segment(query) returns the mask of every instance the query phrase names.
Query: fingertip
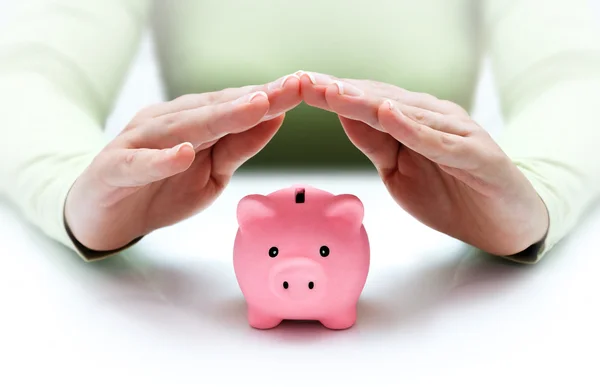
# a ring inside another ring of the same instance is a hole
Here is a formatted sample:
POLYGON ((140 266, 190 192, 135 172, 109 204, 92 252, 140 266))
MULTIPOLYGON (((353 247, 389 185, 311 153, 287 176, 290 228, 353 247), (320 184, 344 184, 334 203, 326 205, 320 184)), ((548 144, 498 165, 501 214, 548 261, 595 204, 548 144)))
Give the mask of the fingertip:
POLYGON ((301 86, 306 87, 315 85, 314 84, 310 79, 310 77, 305 73, 301 73, 303 74, 298 75, 298 78, 301 86))
POLYGON ((412 147, 418 139, 420 130, 419 125, 402 113, 397 107, 394 101, 386 100, 380 104, 378 111, 378 120, 384 132, 386 132, 398 141, 409 147, 412 147))
POLYGON ((313 84, 308 76, 305 75, 300 78, 300 93, 304 102, 308 105, 314 107, 326 109, 329 109, 325 93, 327 89, 327 86, 313 84))
POLYGON ((167 150, 168 157, 173 163, 175 165, 187 168, 193 161, 195 157, 195 150, 193 146, 190 142, 184 142, 172 148, 167 150))
POLYGON ((293 74, 288 76, 282 81, 282 85, 281 89, 285 92, 289 92, 293 90, 300 91, 301 80, 299 76, 295 74, 293 74))
POLYGON ((378 117, 381 124, 385 126, 387 124, 395 123, 397 124, 401 122, 403 116, 398 109, 396 109, 393 101, 386 99, 380 105, 378 109, 378 117))
POLYGON ((189 142, 185 142, 177 145, 167 150, 168 155, 171 156, 177 156, 180 154, 184 153, 189 149, 193 150, 193 145, 189 142))
POLYGON ((282 123, 285 117, 286 113, 285 112, 277 114, 271 115, 269 115, 264 117, 263 122, 280 122, 282 123))
POLYGON ((343 87, 339 82, 335 82, 335 83, 329 85, 325 88, 324 93, 326 100, 330 101, 334 101, 342 97, 343 93, 343 87))
POLYGON ((296 76, 289 78, 287 82, 283 86, 282 91, 279 97, 279 101, 291 102, 295 104, 299 104, 302 100, 301 80, 296 76))
POLYGON ((251 106, 257 109, 259 108, 263 108, 268 110, 270 103, 269 97, 267 93, 263 91, 261 91, 254 93, 250 98, 249 102, 249 106, 251 106))
POLYGON ((317 83, 315 78, 314 75, 309 72, 307 72, 303 70, 300 70, 293 74, 295 74, 301 82, 306 82, 310 85, 316 85, 317 83))
POLYGON ((256 100, 264 99, 268 101, 268 96, 266 92, 262 91, 257 91, 249 96, 249 102, 252 102, 256 100))
POLYGON ((302 75, 299 79, 300 94, 303 96, 307 93, 305 92, 310 92, 312 88, 312 84, 308 78, 303 76, 302 75))
POLYGON ((335 81, 335 82, 327 86, 324 91, 324 97, 330 106, 335 109, 339 108, 342 109, 350 108, 352 106, 358 107, 359 106, 372 106, 372 110, 376 109, 377 105, 373 105, 373 100, 369 98, 362 98, 364 93, 348 83, 346 83, 339 81, 335 81))
POLYGON ((258 122, 269 112, 271 104, 270 103, 269 98, 265 92, 261 91, 255 93, 251 99, 246 103, 242 105, 236 107, 237 114, 242 113, 247 119, 253 123, 258 122))
MULTIPOLYGON (((263 91, 259 91, 251 94, 248 98, 248 102, 245 106, 251 109, 257 109, 255 110, 264 109, 268 110, 270 103, 269 97, 267 93, 263 91)), ((266 110, 265 113, 266 115, 266 110)))
POLYGON ((235 106, 251 106, 256 105, 262 103, 268 103, 269 99, 268 94, 264 91, 258 91, 245 95, 229 103, 235 106))

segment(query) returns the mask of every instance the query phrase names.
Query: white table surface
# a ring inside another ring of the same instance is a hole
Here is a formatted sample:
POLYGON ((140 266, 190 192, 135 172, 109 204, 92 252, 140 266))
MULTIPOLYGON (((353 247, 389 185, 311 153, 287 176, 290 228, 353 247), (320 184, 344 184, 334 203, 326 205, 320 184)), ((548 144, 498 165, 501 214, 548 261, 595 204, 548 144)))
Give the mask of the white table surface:
POLYGON ((472 385, 542 386, 547 382, 577 386, 600 385, 597 371, 600 321, 598 310, 600 258, 596 245, 600 229, 600 211, 594 211, 573 234, 557 246, 540 264, 532 266, 515 265, 480 253, 415 221, 395 204, 375 175, 237 176, 213 206, 192 219, 150 235, 126 254, 89 265, 21 220, 7 202, 0 202, 0 254, 3 260, 0 272, 0 386, 44 385, 53 380, 64 386, 117 386, 182 385, 209 386, 257 385, 264 386, 341 386, 354 382, 369 386, 472 385), (269 193, 293 183, 306 183, 337 193, 356 193, 366 206, 365 224, 372 244, 372 267, 359 307, 358 323, 348 331, 330 331, 318 324, 287 323, 271 331, 258 331, 247 326, 245 306, 232 269, 232 246, 236 230, 235 209, 238 199, 249 193, 269 193))

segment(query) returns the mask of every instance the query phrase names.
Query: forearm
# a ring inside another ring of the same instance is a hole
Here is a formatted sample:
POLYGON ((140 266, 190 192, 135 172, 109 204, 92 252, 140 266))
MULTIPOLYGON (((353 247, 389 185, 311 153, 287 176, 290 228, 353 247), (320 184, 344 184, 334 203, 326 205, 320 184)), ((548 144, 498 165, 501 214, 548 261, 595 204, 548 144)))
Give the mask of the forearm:
POLYGON ((103 2, 70 0, 36 0, 25 4, 23 9, 15 15, 0 37, 0 140, 2 147, 0 154, 0 190, 22 211, 26 218, 51 237, 81 253, 69 236, 63 220, 65 199, 72 185, 106 143, 102 130, 143 30, 150 0, 108 0, 103 2))
POLYGON ((558 242, 573 229, 581 217, 600 194, 600 131, 597 125, 597 105, 600 100, 600 74, 575 79, 559 81, 527 103, 527 108, 515 114, 501 135, 500 142, 504 150, 531 182, 548 209, 550 224, 547 236, 532 256, 517 259, 534 262, 540 259, 558 242))
POLYGON ((524 262, 536 262, 570 231, 598 196, 600 189, 600 132, 597 119, 598 103, 600 99, 600 34, 589 0, 575 0, 568 2, 557 0, 485 0, 482 5, 486 39, 504 116, 505 126, 499 140, 503 149, 529 180, 545 204, 549 217, 548 233, 535 250, 528 250, 529 256, 512 257, 524 262))
POLYGON ((97 123, 54 89, 53 85, 36 74, 25 73, 0 76, 0 116, 4 118, 0 130, 3 150, 0 154, 0 188, 34 225, 39 226, 46 234, 68 246, 73 247, 64 227, 62 215, 64 203, 69 188, 104 144, 103 134, 97 123))

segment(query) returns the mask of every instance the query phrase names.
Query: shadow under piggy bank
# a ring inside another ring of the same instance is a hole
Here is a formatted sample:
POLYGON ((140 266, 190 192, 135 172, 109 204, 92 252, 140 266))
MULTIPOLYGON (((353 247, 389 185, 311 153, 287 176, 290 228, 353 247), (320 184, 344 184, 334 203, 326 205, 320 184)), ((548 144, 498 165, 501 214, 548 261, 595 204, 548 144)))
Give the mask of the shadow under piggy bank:
MULTIPOLYGON (((465 247, 449 256, 437 260, 424 258, 424 262, 431 262, 416 269, 379 272, 372 273, 357 306, 358 316, 355 324, 351 329, 339 331, 326 329, 319 321, 284 321, 275 328, 259 332, 268 332, 272 337, 295 341, 311 341, 327 339, 341 335, 393 331, 419 324, 428 313, 437 307, 463 306, 470 303, 474 304, 488 296, 496 294, 526 278, 532 266, 518 264, 498 258, 469 247, 465 247)), ((214 319, 215 323, 234 329, 246 328, 254 329, 248 326, 246 304, 244 298, 240 295, 214 305, 211 310, 205 310, 205 316, 214 319)))
POLYGON ((395 330, 417 326, 427 320, 435 308, 463 308, 470 305, 477 306, 479 302, 503 292, 527 279, 534 266, 520 264, 490 255, 474 248, 467 247, 447 259, 421 266, 417 269, 390 271, 386 273, 372 276, 369 281, 369 286, 358 303, 358 314, 359 318, 355 327, 363 331, 378 331, 395 330), (376 287, 374 292, 369 290, 376 287))
POLYGON ((457 303, 466 304, 480 300, 492 291, 497 292, 516 283, 527 274, 529 266, 517 265, 472 249, 466 248, 441 259, 422 260, 428 263, 415 268, 379 271, 372 271, 358 305, 358 315, 356 323, 351 329, 339 331, 327 329, 317 321, 286 321, 271 330, 257 330, 248 325, 246 305, 230 265, 223 262, 211 260, 191 260, 174 264, 166 260, 151 260, 143 251, 131 249, 126 259, 115 258, 89 265, 75 259, 51 260, 57 267, 56 274, 68 277, 100 307, 132 317, 140 324, 149 325, 163 334, 178 335, 189 338, 215 334, 233 336, 260 335, 257 337, 301 343, 341 338, 371 332, 379 334, 416 324, 432 309, 457 303))
POLYGON ((247 316, 247 308, 245 300, 241 297, 223 303, 218 307, 214 316, 218 322, 234 329, 246 329, 253 330, 258 336, 263 332, 276 339, 281 338, 290 341, 307 342, 326 338, 332 331, 324 327, 319 321, 305 320, 285 320, 275 328, 264 330, 253 329, 248 323, 247 316))

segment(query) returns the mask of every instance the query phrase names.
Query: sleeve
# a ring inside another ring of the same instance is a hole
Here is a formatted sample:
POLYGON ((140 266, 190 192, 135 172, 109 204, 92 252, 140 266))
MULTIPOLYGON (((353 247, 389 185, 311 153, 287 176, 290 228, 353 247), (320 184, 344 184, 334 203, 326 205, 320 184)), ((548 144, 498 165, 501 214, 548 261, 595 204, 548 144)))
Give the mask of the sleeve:
POLYGON ((524 263, 536 263, 557 243, 570 232, 600 194, 600 125, 597 118, 600 105, 600 36, 590 0, 484 0, 482 8, 486 48, 489 52, 504 118, 504 127, 498 140, 502 148, 529 180, 547 207, 550 220, 549 230, 544 240, 521 253, 507 258, 524 263))
POLYGON ((96 258, 97 254, 87 250, 71 237, 64 223, 64 204, 68 192, 74 182, 106 144, 103 128, 134 55, 150 11, 150 0, 28 0, 10 20, 0 34, 0 140, 2 147, 0 154, 0 192, 17 206, 28 221, 42 230, 45 234, 72 249, 85 260, 96 258))

